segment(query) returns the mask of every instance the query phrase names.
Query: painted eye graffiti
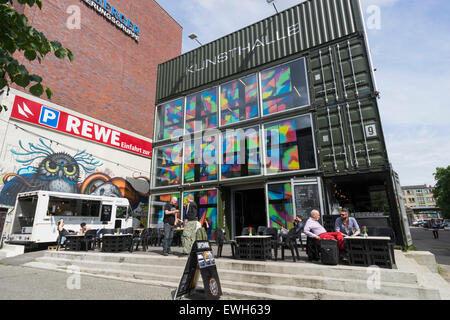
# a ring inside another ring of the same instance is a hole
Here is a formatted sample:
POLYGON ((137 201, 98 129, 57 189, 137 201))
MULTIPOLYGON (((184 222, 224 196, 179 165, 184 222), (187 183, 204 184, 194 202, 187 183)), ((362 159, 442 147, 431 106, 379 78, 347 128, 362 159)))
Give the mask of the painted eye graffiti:
POLYGON ((57 164, 50 160, 48 160, 45 164, 45 166, 48 171, 52 173, 56 173, 58 170, 59 169, 57 164))
POLYGON ((70 175, 68 176, 74 175, 77 171, 77 169, 75 165, 66 165, 68 166, 64 166, 64 170, 65 174, 70 175))

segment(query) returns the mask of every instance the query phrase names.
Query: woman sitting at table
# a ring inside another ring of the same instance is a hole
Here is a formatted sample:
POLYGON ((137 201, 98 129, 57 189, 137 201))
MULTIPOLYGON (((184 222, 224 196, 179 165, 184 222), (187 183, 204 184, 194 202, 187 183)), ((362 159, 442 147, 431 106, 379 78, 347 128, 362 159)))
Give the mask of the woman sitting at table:
POLYGON ((66 236, 67 235, 70 233, 64 228, 64 221, 65 220, 61 219, 57 222, 57 228, 59 235, 59 244, 63 246, 67 239, 66 236))
POLYGON ((336 232, 340 232, 342 233, 344 237, 349 236, 357 236, 361 234, 360 228, 355 218, 351 217, 349 217, 349 210, 344 208, 345 209, 341 209, 340 217, 336 219, 335 226, 335 230, 336 232))

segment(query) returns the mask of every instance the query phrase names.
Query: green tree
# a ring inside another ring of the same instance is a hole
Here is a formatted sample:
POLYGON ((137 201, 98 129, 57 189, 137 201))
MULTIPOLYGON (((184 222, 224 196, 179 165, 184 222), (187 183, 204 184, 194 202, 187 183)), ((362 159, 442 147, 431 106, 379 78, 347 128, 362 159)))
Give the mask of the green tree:
MULTIPOLYGON (((18 13, 13 6, 13 0, 0 0, 0 89, 7 86, 9 91, 9 86, 13 83, 21 87, 26 88, 30 85, 29 92, 35 96, 41 96, 45 91, 49 100, 53 94, 51 89, 42 85, 43 80, 41 76, 34 74, 30 74, 24 65, 20 64, 13 56, 17 52, 23 53, 24 57, 31 62, 36 60, 40 63, 47 54, 53 52, 56 57, 60 59, 68 58, 72 63, 73 59, 73 54, 68 48, 64 48, 58 41, 51 41, 47 39, 45 35, 29 25, 27 17, 23 14, 18 13)), ((42 0, 15 0, 19 3, 32 7, 36 5, 42 10, 42 0)), ((0 113, 4 108, 6 111, 6 106, 0 106, 0 113)))
POLYGON ((433 195, 436 200, 437 205, 440 209, 442 214, 445 218, 450 218, 450 165, 446 168, 437 168, 434 175, 437 182, 434 190, 433 195))

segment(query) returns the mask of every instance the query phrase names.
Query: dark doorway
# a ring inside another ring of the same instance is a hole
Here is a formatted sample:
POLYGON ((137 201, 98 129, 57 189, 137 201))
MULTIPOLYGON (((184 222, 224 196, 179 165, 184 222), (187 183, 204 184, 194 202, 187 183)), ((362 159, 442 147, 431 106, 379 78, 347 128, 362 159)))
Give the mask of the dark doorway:
POLYGON ((234 192, 234 202, 235 224, 235 234, 236 236, 240 235, 243 228, 252 226, 256 233, 258 226, 267 226, 266 199, 264 189, 251 189, 249 190, 240 190, 234 192))

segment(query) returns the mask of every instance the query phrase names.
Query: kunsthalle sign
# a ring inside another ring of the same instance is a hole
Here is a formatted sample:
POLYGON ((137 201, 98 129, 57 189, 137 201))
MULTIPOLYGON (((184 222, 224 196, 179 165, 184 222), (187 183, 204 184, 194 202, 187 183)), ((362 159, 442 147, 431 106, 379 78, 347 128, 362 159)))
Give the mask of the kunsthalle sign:
POLYGON ((11 115, 11 118, 22 121, 62 133, 85 139, 108 146, 149 158, 152 156, 152 143, 126 133, 108 127, 96 122, 84 119, 80 116, 68 113, 16 95, 11 115))
POLYGON ((140 33, 140 28, 135 24, 115 7, 106 0, 80 0, 90 6, 100 14, 103 16, 129 36, 133 38, 138 43, 140 39, 139 31, 140 33))
POLYGON ((231 63, 231 60, 238 58, 245 59, 246 56, 259 48, 263 48, 268 46, 275 45, 279 42, 292 37, 300 33, 300 23, 296 23, 287 27, 285 31, 277 30, 276 31, 273 37, 268 36, 261 36, 253 40, 235 47, 226 51, 221 52, 215 56, 208 59, 204 59, 201 63, 191 65, 185 70, 189 74, 193 74, 207 69, 211 66, 219 65, 226 62, 231 63))

